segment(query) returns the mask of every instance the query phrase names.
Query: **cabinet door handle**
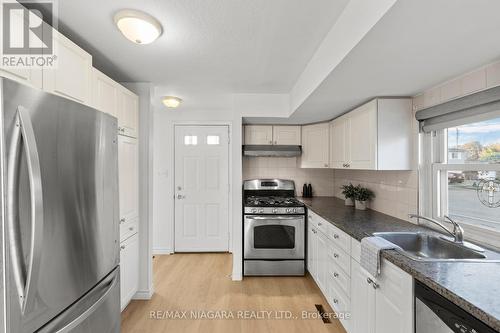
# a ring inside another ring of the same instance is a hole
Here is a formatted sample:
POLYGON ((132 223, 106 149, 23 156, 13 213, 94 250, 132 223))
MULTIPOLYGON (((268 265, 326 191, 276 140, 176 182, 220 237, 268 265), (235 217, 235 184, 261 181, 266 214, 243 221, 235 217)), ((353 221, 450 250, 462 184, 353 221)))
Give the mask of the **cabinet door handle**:
POLYGON ((277 141, 274 141, 274 144, 277 145, 277 141))
POLYGON ((334 239, 338 239, 339 237, 339 235, 338 234, 334 234, 333 238, 334 236, 334 239))
POLYGON ((339 255, 336 253, 334 253, 334 258, 339 258, 339 255))
POLYGON ((132 231, 135 229, 132 227, 130 227, 129 230, 132 231))
POLYGON ((378 284, 374 282, 372 284, 373 289, 378 289, 379 288, 379 284, 378 284))
POLYGON ((334 274, 333 274, 335 278, 338 278, 339 274, 335 272, 334 274))
POLYGON ((368 284, 372 284, 374 282, 371 278, 367 278, 367 282, 368 284))
POLYGON ((328 167, 328 164, 326 163, 325 162, 324 167, 328 167))
POLYGON ((319 227, 323 225, 321 224, 323 223, 319 222, 317 224, 319 227))
POLYGON ((336 299, 333 300, 334 304, 338 304, 338 300, 336 299))
POLYGON ((270 142, 269 140, 269 144, 272 144, 273 143, 272 139, 270 142))
POLYGON ((123 245, 119 247, 122 249, 123 251, 126 247, 123 245))
POLYGON ((120 220, 120 224, 126 223, 125 222, 125 218, 121 218, 120 220))

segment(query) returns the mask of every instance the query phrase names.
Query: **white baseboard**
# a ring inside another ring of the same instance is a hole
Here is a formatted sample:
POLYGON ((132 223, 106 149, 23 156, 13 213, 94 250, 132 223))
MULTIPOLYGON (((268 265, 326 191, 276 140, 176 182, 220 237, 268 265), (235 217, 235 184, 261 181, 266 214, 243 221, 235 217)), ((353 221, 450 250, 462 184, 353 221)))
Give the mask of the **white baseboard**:
POLYGON ((169 248, 153 248, 152 250, 152 254, 155 255, 169 255, 173 253, 173 250, 169 248))
POLYGON ((133 297, 133 299, 138 300, 150 300, 152 297, 154 292, 152 291, 154 290, 144 290, 140 291, 137 291, 133 297))

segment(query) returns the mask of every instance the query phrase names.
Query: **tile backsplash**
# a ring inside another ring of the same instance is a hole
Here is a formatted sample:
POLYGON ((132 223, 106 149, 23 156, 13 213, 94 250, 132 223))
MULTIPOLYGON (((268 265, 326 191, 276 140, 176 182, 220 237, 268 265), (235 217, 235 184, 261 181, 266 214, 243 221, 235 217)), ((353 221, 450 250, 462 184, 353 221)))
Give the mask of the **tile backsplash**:
POLYGON ((340 187, 345 184, 351 183, 355 185, 360 184, 364 187, 371 189, 375 194, 376 197, 369 203, 369 207, 374 210, 405 220, 409 221, 408 216, 409 213, 417 213, 418 193, 418 184, 417 171, 376 171, 354 170, 335 170, 334 179, 335 196, 344 199, 340 187))
POLYGON ((376 197, 368 204, 371 209, 408 221, 408 213, 417 213, 418 191, 417 171, 378 171, 323 169, 303 169, 298 166, 297 158, 261 157, 243 157, 243 179, 266 178, 281 178, 294 180, 297 188, 297 195, 301 195, 303 183, 311 183, 315 196, 334 196, 344 199, 340 187, 345 184, 351 183, 355 185, 359 184, 372 190, 376 197))
POLYGON ((304 183, 311 183, 314 196, 334 196, 334 169, 305 169, 298 167, 298 159, 295 157, 243 157, 243 179, 268 178, 275 178, 290 179, 295 181, 298 196, 302 195, 302 188, 304 183))

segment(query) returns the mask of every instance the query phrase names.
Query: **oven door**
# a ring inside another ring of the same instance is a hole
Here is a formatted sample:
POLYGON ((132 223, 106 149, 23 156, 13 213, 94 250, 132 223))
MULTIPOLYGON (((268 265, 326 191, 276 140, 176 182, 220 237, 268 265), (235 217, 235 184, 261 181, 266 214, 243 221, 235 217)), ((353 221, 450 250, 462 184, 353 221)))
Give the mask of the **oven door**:
POLYGON ((270 215, 268 216, 246 215, 244 223, 245 230, 244 259, 304 259, 305 227, 305 219, 303 215, 278 216, 270 215))

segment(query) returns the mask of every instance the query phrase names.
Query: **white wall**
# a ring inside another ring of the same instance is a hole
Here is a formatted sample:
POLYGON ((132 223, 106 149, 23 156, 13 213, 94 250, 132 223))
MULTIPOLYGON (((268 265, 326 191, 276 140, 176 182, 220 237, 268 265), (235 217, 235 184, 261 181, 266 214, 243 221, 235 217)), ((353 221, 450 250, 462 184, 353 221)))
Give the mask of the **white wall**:
POLYGON ((295 157, 243 157, 243 179, 270 178, 278 178, 294 180, 296 187, 296 195, 302 196, 302 188, 304 183, 311 183, 313 190, 314 196, 334 196, 335 191, 334 186, 334 169, 308 169, 298 167, 299 159, 295 157))
POLYGON ((290 113, 290 98, 289 94, 233 94, 234 108, 240 112, 245 117, 288 117, 290 113))
POLYGON ((241 209, 242 161, 241 147, 242 143, 242 120, 241 113, 234 110, 233 100, 231 96, 225 95, 215 96, 211 94, 211 98, 217 100, 217 108, 209 106, 210 99, 205 99, 207 107, 203 109, 196 107, 180 107, 176 109, 167 109, 161 102, 161 96, 168 94, 161 88, 156 88, 153 98, 154 118, 154 140, 153 177, 154 181, 153 208, 154 233, 153 238, 153 253, 158 254, 165 254, 172 253, 174 249, 173 239, 174 207, 174 124, 229 124, 231 131, 231 150, 230 154, 232 190, 232 215, 230 219, 232 236, 233 268, 233 279, 241 279, 241 245, 242 213, 241 209))

